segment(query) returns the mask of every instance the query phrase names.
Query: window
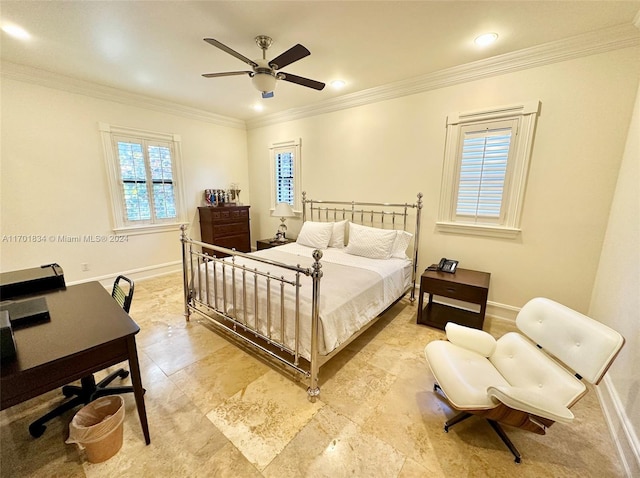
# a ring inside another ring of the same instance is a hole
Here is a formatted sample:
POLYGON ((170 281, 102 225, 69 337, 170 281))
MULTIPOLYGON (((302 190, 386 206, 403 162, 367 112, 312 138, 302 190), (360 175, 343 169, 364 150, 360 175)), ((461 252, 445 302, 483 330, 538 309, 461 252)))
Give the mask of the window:
POLYGON ((437 226, 440 231, 508 237, 515 237, 520 231, 519 227, 529 162, 539 102, 535 101, 521 105, 508 106, 475 112, 453 114, 448 117, 447 132, 439 216, 437 226))
POLYGON ((301 199, 300 140, 272 144, 270 149, 271 153, 272 189, 272 200, 271 208, 273 209, 277 203, 284 202, 290 204, 295 211, 301 211, 301 199))
POLYGON ((172 229, 185 220, 181 212, 182 198, 179 186, 179 144, 180 138, 176 135, 147 132, 101 124, 100 129, 102 134, 110 186, 114 220, 114 231, 131 231, 149 232, 160 230, 172 229))

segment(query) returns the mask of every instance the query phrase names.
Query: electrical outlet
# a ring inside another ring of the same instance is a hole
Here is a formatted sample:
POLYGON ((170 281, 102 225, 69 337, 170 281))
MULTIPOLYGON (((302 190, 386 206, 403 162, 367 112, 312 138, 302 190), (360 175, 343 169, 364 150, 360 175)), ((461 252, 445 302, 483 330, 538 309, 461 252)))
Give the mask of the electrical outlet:
POLYGON ((81 270, 84 271, 89 271, 89 264, 87 263, 81 263, 81 270))

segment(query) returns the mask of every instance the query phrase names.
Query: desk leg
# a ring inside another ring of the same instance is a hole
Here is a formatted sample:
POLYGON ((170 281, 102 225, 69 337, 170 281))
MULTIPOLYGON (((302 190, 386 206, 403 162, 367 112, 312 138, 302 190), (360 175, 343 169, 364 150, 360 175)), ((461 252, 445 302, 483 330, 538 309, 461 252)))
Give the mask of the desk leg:
POLYGON ((150 444, 150 436, 148 426, 144 397, 144 390, 142 384, 135 340, 135 336, 130 336, 127 342, 129 357, 129 364, 132 382, 137 409, 146 444, 150 444))
POLYGON ((422 323, 423 303, 423 295, 424 295, 422 290, 420 290, 419 293, 418 305, 417 318, 417 323, 420 324, 422 323))

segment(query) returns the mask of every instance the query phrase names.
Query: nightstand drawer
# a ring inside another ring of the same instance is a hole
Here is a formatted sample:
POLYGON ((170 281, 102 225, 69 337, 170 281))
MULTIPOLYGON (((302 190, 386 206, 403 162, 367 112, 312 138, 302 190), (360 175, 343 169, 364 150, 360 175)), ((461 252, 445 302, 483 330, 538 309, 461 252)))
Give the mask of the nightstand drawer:
POLYGON ((423 288, 431 294, 446 297, 453 298, 464 301, 475 302, 486 300, 487 289, 475 287, 470 285, 448 282, 437 279, 423 278, 423 288))

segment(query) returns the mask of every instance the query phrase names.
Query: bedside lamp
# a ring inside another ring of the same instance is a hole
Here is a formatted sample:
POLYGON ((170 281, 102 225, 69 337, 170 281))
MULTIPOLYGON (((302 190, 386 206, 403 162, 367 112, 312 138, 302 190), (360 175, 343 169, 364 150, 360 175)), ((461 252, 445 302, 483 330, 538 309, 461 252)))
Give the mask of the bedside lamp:
POLYGON ((281 218, 281 223, 278 228, 277 237, 279 241, 284 242, 286 239, 286 233, 287 227, 285 223, 287 217, 295 217, 295 213, 291 207, 288 203, 278 203, 275 208, 272 215, 281 218))

